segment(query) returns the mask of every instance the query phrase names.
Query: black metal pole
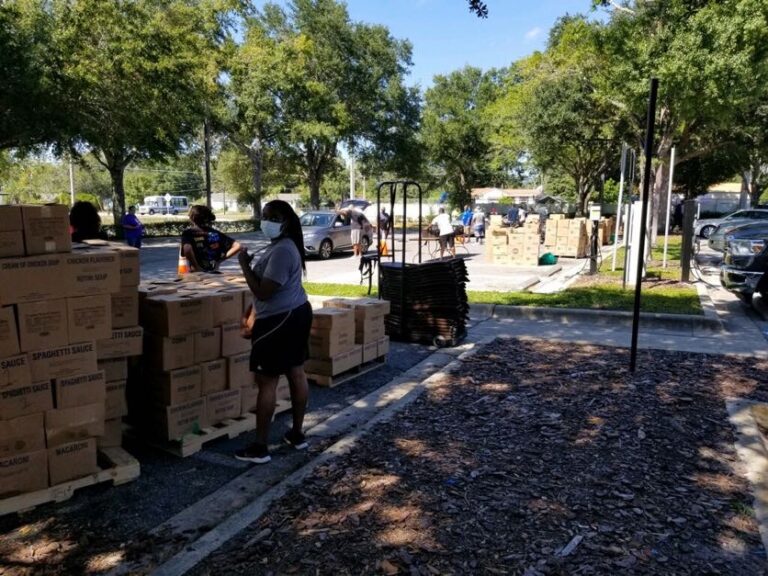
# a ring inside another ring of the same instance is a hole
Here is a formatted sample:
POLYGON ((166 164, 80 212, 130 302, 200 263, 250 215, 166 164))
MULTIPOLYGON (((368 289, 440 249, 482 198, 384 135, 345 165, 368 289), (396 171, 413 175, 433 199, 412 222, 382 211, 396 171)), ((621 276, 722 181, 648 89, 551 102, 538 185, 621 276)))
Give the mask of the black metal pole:
POLYGON ((645 159, 641 216, 640 220, 639 241, 637 261, 635 295, 634 304, 631 348, 630 371, 634 373, 636 365, 641 296, 642 273, 645 262, 644 253, 645 247, 646 225, 649 201, 649 190, 654 139, 655 118, 658 87, 658 78, 651 78, 648 110, 645 149, 645 159))

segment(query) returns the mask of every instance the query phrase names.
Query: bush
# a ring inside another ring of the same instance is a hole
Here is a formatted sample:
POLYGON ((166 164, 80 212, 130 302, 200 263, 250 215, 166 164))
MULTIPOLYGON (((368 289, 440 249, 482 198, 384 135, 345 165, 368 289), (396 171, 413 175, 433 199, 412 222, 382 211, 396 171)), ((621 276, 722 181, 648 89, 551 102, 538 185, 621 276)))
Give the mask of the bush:
MULTIPOLYGON (((189 220, 171 220, 167 221, 144 224, 144 238, 163 237, 180 237, 183 231, 190 226, 189 220)), ((259 221, 252 219, 247 220, 227 221, 214 222, 215 229, 227 234, 258 231, 260 228, 259 221)), ((111 225, 103 227, 109 237, 122 237, 122 230, 118 230, 119 226, 111 225)))

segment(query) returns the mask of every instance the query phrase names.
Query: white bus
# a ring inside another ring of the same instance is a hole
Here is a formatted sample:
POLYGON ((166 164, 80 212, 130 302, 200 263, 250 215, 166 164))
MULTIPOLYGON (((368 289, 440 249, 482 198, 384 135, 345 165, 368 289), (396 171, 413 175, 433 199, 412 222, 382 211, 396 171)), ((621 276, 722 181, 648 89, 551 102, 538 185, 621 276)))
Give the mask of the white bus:
POLYGON ((158 214, 169 214, 174 215, 186 213, 189 207, 189 199, 185 196, 156 195, 144 197, 142 204, 138 208, 138 212, 142 215, 147 214, 151 215, 158 214))

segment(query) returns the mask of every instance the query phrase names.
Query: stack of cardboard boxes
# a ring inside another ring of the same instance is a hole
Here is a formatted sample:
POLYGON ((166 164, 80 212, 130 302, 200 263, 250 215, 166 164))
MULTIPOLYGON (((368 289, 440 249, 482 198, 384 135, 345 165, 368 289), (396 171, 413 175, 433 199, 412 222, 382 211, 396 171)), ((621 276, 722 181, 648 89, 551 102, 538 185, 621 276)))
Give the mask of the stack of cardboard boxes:
POLYGON ((587 225, 587 218, 565 219, 561 214, 551 214, 547 220, 545 236, 545 245, 549 251, 558 256, 581 258, 585 257, 588 252, 589 248, 587 225))
POLYGON ((125 408, 124 371, 98 365, 99 361, 116 360, 140 352, 141 330, 137 325, 138 251, 104 242, 100 246, 72 245, 69 234, 68 207, 59 205, 45 206, 0 206, 0 250, 4 257, 0 262, 0 448, 0 496, 32 491, 97 472, 97 447, 120 445, 119 425, 115 434, 105 422, 105 418, 119 419, 125 408), (108 377, 113 385, 108 393, 108 377))
POLYGON ((159 441, 172 441, 199 430, 248 413, 255 408, 257 393, 253 374, 250 370, 250 341, 240 336, 240 320, 244 310, 250 302, 250 292, 240 277, 228 276, 206 277, 189 275, 182 281, 141 285, 141 321, 145 330, 144 363, 144 376, 131 407, 133 420, 159 441))
MULTIPOLYGON (((311 375, 331 377, 386 355, 389 349, 389 339, 385 332, 385 317, 390 311, 389 301, 362 298, 358 299, 336 298, 324 301, 324 307, 314 310, 309 346, 309 358, 305 364, 305 371, 311 375)), ((324 379, 315 379, 319 383, 323 383, 324 379)))
POLYGON ((523 226, 514 228, 510 227, 501 228, 500 218, 491 217, 491 224, 486 239, 486 251, 488 261, 496 264, 522 266, 534 266, 538 265, 540 247, 539 218, 537 214, 528 215, 523 226))

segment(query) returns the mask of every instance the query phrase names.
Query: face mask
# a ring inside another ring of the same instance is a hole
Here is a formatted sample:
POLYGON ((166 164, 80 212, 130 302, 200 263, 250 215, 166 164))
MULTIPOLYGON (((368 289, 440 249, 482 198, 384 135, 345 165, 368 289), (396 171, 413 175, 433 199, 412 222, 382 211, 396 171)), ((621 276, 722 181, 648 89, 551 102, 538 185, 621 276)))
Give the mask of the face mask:
POLYGON ((283 224, 281 223, 269 221, 261 221, 261 227, 262 231, 265 235, 265 236, 271 240, 279 237, 282 232, 283 224))

